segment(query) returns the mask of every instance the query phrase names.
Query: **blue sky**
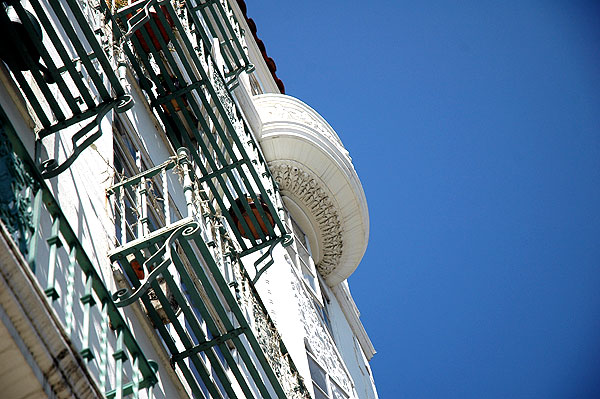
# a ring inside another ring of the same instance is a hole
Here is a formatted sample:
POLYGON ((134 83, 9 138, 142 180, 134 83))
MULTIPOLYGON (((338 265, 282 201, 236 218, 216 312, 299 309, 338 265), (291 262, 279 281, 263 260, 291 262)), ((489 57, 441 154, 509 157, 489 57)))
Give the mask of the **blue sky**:
POLYGON ((600 398, 600 16, 599 3, 578 1, 485 1, 289 2, 248 0, 248 15, 257 22, 258 34, 276 62, 288 94, 300 98, 321 113, 337 131, 352 157, 366 193, 370 211, 371 231, 368 251, 349 283, 377 352, 371 364, 381 398, 600 398))

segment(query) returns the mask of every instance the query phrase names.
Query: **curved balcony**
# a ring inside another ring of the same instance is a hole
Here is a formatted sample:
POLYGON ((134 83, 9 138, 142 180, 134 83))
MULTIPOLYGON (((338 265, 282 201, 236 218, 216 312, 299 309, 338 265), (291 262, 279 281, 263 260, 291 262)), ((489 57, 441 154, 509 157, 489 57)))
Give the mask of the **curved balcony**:
POLYGON ((369 218, 366 200, 360 181, 347 151, 331 126, 313 109, 298 99, 283 94, 263 94, 253 98, 263 124, 259 139, 261 146, 288 210, 307 236, 317 268, 328 284, 333 286, 349 277, 357 267, 366 249, 369 233, 369 218))

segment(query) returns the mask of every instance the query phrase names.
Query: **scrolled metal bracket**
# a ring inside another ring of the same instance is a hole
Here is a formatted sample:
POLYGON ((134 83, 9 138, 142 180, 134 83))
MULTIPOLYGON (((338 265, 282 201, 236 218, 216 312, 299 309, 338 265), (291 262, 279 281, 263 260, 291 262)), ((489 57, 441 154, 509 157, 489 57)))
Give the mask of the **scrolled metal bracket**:
POLYGON ((239 84, 239 77, 242 72, 250 73, 255 70, 255 66, 250 63, 245 66, 243 66, 233 71, 227 73, 224 77, 230 79, 225 82, 226 86, 230 92, 234 90, 239 84))
MULTIPOLYGON (((103 117, 112 109, 119 113, 125 112, 133 107, 133 98, 129 95, 124 95, 110 102, 100 105, 93 120, 83 127, 80 131, 73 135, 72 139, 73 148, 72 152, 65 161, 58 165, 57 159, 49 159, 40 163, 39 166, 42 178, 47 179, 55 177, 69 168, 81 153, 102 135, 100 127, 100 123, 103 117), (88 135, 95 127, 98 131, 88 135)), ((47 131, 40 131, 36 144, 41 147, 41 139, 57 132, 47 131)))
POLYGON ((274 264, 274 260, 272 254, 274 249, 277 244, 281 243, 283 247, 288 247, 293 241, 291 234, 287 234, 277 239, 269 246, 269 249, 254 262, 254 267, 256 271, 256 274, 252 281, 253 284, 256 284, 261 275, 272 265, 274 264), (265 264, 265 265, 259 268, 260 264, 267 259, 268 257, 269 259, 265 264))
POLYGON ((283 247, 287 247, 291 245, 292 244, 294 240, 292 235, 288 233, 289 234, 285 234, 282 238, 282 245, 283 247))
POLYGON ((113 294, 112 298, 117 307, 124 307, 130 305, 136 301, 151 288, 151 285, 156 279, 168 266, 172 264, 171 249, 173 242, 181 236, 185 238, 190 237, 199 230, 201 224, 193 221, 174 230, 161 247, 151 256, 145 261, 143 267, 147 270, 151 270, 152 265, 159 264, 153 268, 151 272, 141 285, 133 292, 127 288, 120 289, 113 294))
POLYGON ((128 28, 127 32, 124 35, 124 39, 127 40, 141 27, 150 20, 150 9, 154 4, 158 4, 161 2, 157 0, 148 0, 140 10, 130 18, 127 24, 128 28))

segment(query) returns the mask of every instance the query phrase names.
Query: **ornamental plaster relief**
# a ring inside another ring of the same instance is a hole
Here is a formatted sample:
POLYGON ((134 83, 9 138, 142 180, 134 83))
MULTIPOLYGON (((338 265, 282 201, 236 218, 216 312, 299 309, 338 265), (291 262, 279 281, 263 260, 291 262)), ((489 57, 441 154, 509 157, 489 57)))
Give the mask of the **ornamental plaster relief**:
POLYGON ((300 220, 307 218, 305 227, 315 251, 314 255, 318 270, 330 287, 338 284, 352 274, 358 265, 365 251, 369 234, 369 222, 368 209, 362 186, 347 151, 335 131, 317 112, 300 100, 289 96, 271 93, 254 96, 253 101, 262 124, 259 140, 265 158, 280 189, 298 208, 300 220))
POLYGON ((294 296, 299 304, 299 319, 303 321, 305 336, 313 353, 320 365, 324 367, 329 376, 352 397, 353 395, 353 383, 344 365, 332 339, 329 333, 324 326, 311 300, 298 279, 294 278, 291 282, 291 288, 294 296))
POLYGON ((260 111, 264 121, 277 121, 282 120, 295 122, 301 125, 310 127, 328 140, 351 162, 351 157, 338 136, 332 128, 328 125, 326 121, 320 119, 305 109, 292 108, 288 103, 284 105, 278 102, 267 102, 261 104, 260 111))
POLYGON ((322 187, 319 178, 295 165, 291 161, 285 162, 274 161, 269 164, 270 169, 281 190, 289 192, 296 199, 300 201, 311 211, 311 215, 315 218, 323 239, 321 243, 323 251, 323 256, 316 266, 320 274, 324 277, 328 276, 339 264, 343 250, 343 239, 342 234, 343 230, 338 210, 333 201, 322 187))

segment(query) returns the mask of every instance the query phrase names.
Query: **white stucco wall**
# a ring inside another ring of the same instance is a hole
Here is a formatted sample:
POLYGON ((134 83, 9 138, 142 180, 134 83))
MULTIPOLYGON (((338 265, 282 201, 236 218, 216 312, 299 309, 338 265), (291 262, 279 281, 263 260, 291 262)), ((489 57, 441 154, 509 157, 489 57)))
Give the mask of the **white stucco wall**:
MULTIPOLYGON (((333 336, 330 336, 311 303, 306 300, 310 295, 301 280, 302 276, 295 272, 285 249, 280 246, 272 253, 275 263, 260 278, 257 284, 257 288, 271 316, 275 322, 284 342, 292 357, 309 390, 313 391, 305 346, 307 341, 316 353, 317 358, 340 386, 344 387, 343 380, 347 378, 350 387, 347 392, 351 398, 376 399, 377 395, 373 379, 368 362, 341 307, 332 291, 324 285, 320 286, 325 290, 330 301, 327 305, 333 336)), ((248 270, 254 269, 252 265, 258 254, 243 259, 248 270)))

